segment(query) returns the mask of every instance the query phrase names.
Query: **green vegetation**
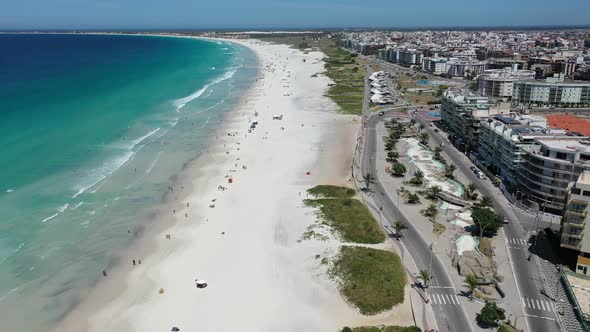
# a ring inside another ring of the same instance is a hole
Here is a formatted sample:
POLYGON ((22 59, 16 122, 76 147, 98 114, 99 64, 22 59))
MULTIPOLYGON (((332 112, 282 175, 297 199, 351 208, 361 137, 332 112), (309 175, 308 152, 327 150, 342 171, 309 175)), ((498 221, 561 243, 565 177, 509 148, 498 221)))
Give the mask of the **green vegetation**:
POLYGON ((361 327, 352 328, 346 327, 341 330, 341 332, 421 332, 420 328, 413 326, 409 327, 391 326, 365 326, 361 327))
POLYGON ((392 167, 392 175, 396 177, 403 177, 405 174, 407 170, 405 166, 402 164, 398 162, 396 163, 394 163, 392 167))
POLYGON ((477 316, 477 321, 479 325, 485 328, 492 327, 496 327, 499 325, 498 322, 505 319, 505 309, 499 308, 495 302, 486 301, 486 302, 480 313, 477 316))
POLYGON ((456 169, 456 166, 452 164, 446 164, 444 173, 445 177, 450 179, 454 179, 454 174, 453 174, 456 169))
POLYGON ((406 281, 405 271, 398 256, 392 252, 370 248, 343 246, 330 271, 331 275, 340 281, 340 290, 342 294, 349 302, 358 307, 361 313, 365 315, 373 315, 390 309, 404 301, 404 288, 406 281))
POLYGON ((432 230, 435 235, 439 236, 445 232, 446 230, 446 226, 437 222, 434 222, 433 225, 433 230, 432 230))
POLYGON ((466 186, 463 193, 463 198, 469 200, 476 200, 478 195, 477 195, 476 191, 477 189, 477 185, 473 183, 468 183, 470 184, 466 186))
POLYGON ((395 233, 397 239, 400 239, 402 236, 403 238, 403 230, 407 229, 408 228, 406 224, 403 222, 399 220, 397 220, 394 224, 393 226, 395 230, 396 235, 395 233))
POLYGON ((438 209, 436 205, 432 203, 427 208, 420 211, 424 216, 429 217, 433 219, 435 219, 438 214, 438 209))
POLYGON ((417 169, 414 173, 414 177, 409 181, 409 183, 415 186, 421 186, 424 182, 424 174, 421 170, 417 169))
POLYGON ((442 190, 440 186, 434 185, 436 186, 432 186, 429 188, 428 197, 429 199, 433 200, 437 199, 437 195, 441 193, 442 190))
POLYGON ((430 136, 429 135, 427 132, 422 132, 420 135, 420 142, 421 144, 426 146, 428 145, 430 136))
POLYGON ((343 187, 328 185, 318 185, 308 190, 308 193, 316 197, 327 198, 349 198, 355 196, 356 193, 354 189, 343 187))
POLYGON ((415 193, 409 193, 407 197, 407 203, 410 204, 415 204, 420 203, 420 196, 415 193))
POLYGON ((490 207, 492 206, 492 202, 490 198, 486 196, 482 196, 479 201, 474 205, 481 208, 485 208, 490 207))
POLYGON ((338 187, 327 189, 318 189, 315 187, 309 190, 317 193, 318 191, 324 194, 332 193, 330 198, 308 199, 304 201, 305 205, 319 209, 319 215, 323 223, 331 227, 341 236, 343 240, 349 242, 374 244, 384 242, 385 236, 378 224, 374 219, 365 205, 359 201, 345 196, 349 194, 350 188, 338 187))
POLYGON ((473 300, 474 293, 478 286, 479 282, 476 276, 472 274, 470 274, 466 276, 464 281, 468 289, 469 297, 470 295, 470 300, 473 300))
POLYGON ((320 49, 327 57, 325 60, 326 75, 336 83, 328 89, 327 95, 337 103, 344 113, 357 114, 361 114, 365 92, 364 73, 365 75, 364 63, 353 54, 337 46, 334 40, 327 39, 323 39, 319 45, 320 49))
POLYGON ((486 237, 491 237, 495 236, 497 232, 503 225, 503 221, 500 216, 493 211, 487 208, 474 208, 472 212, 472 217, 476 225, 480 234, 480 238, 485 236, 486 237))
POLYGON ((365 62, 351 53, 339 47, 336 43, 335 39, 328 38, 323 35, 274 35, 270 36, 255 36, 262 40, 289 45, 292 47, 303 51, 312 48, 318 49, 326 55, 325 62, 326 75, 336 83, 330 86, 327 94, 341 109, 342 113, 355 114, 361 114, 362 110, 365 91, 364 77, 365 73, 365 62))
POLYGON ((376 181, 376 180, 373 174, 369 172, 368 172, 363 175, 363 182, 365 183, 366 189, 366 190, 370 192, 371 191, 371 187, 376 181))
POLYGON ((423 280, 422 281, 424 286, 424 288, 428 288, 429 284, 430 281, 432 277, 430 271, 426 270, 421 270, 419 271, 419 275, 418 277, 423 280))

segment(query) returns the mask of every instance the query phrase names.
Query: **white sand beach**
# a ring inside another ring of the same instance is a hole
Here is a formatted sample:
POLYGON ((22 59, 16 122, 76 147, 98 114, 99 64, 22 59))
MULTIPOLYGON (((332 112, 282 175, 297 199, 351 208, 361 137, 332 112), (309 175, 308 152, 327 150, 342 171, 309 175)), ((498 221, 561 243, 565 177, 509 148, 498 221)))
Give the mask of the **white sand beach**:
POLYGON ((404 317, 400 323, 410 325, 409 305, 403 305, 392 312, 370 318, 361 315, 344 301, 333 282, 326 277, 325 268, 315 256, 337 252, 338 241, 298 241, 305 230, 316 218, 313 211, 302 205, 306 189, 321 183, 344 184, 348 181, 352 156, 360 123, 358 117, 335 113, 336 105, 324 95, 330 79, 322 75, 311 76, 324 71, 321 52, 304 53, 285 46, 244 39, 238 42, 254 50, 260 61, 259 77, 239 108, 231 112, 225 128, 219 132, 210 149, 188 168, 171 193, 162 226, 120 258, 125 263, 112 270, 56 328, 60 331, 169 331, 174 326, 186 331, 335 331, 346 325, 357 325, 388 320, 382 323, 394 322, 399 314, 404 317), (207 280, 208 288, 196 288, 195 278, 207 280), (252 120, 258 120, 258 127, 248 133, 252 120), (142 265, 132 266, 131 259, 142 259, 142 265), (274 114, 283 116, 282 120, 273 120, 274 114))

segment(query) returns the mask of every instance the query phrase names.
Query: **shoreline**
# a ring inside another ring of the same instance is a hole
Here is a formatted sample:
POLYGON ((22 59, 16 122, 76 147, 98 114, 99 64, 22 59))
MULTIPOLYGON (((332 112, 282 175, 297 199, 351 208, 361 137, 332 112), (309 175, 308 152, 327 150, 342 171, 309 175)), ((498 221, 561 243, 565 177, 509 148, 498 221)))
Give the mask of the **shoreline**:
POLYGON ((297 241, 308 226, 316 221, 314 211, 303 206, 303 192, 317 184, 351 185, 350 169, 360 122, 360 117, 336 113, 337 106, 324 93, 330 80, 323 75, 310 76, 323 72, 322 52, 304 53, 286 46, 251 40, 224 40, 239 44, 254 52, 258 60, 257 76, 236 107, 225 115, 226 121, 203 154, 188 162, 181 172, 172 177, 175 192, 163 194, 162 207, 128 249, 115 255, 113 267, 108 276, 81 295, 81 301, 54 327, 55 331, 98 331, 124 329, 129 331, 162 330, 178 325, 181 329, 233 330, 247 326, 252 331, 283 329, 321 331, 338 329, 346 325, 362 325, 391 319, 392 311, 366 318, 343 300, 334 283, 325 276, 325 267, 313 260, 315 255, 333 251, 341 245, 333 239, 327 242, 297 241), (194 288, 194 277, 207 280, 210 285, 204 289, 194 288), (252 118, 257 118, 261 124, 251 133, 246 132, 252 118), (143 265, 129 267, 131 257, 140 257, 143 265), (272 114, 282 114, 286 119, 273 121, 272 114), (223 184, 228 191, 215 190, 223 184), (228 184, 228 175, 236 180, 228 184))

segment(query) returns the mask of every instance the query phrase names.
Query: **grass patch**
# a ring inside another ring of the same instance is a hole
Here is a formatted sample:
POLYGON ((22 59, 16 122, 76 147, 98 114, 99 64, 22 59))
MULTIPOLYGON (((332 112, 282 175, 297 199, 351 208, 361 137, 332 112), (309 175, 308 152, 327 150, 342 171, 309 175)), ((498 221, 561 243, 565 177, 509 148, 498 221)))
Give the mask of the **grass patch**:
POLYGON ((308 193, 316 197, 331 198, 349 198, 355 196, 356 194, 355 190, 350 188, 337 186, 327 185, 318 185, 308 190, 307 189, 308 193))
POLYGON ((398 256, 392 252, 370 248, 343 246, 330 271, 331 276, 338 278, 341 283, 340 288, 341 293, 349 302, 358 307, 361 313, 365 315, 373 315, 390 309, 404 301, 404 287, 406 283, 405 271, 398 256))
POLYGON ((433 233, 438 236, 439 236, 445 232, 446 231, 446 227, 440 223, 434 222, 433 225, 433 233))
POLYGON ((489 258, 493 258, 494 254, 492 244, 492 240, 493 239, 484 237, 482 238, 478 238, 479 244, 479 251, 489 258))
POLYGON ((420 328, 413 326, 409 327, 391 326, 362 326, 364 327, 348 328, 343 328, 340 332, 421 332, 420 328))
POLYGON ((375 220, 366 206, 358 200, 350 198, 323 198, 321 199, 308 199, 304 200, 305 205, 319 209, 320 218, 328 225, 337 231, 343 240, 349 242, 372 244, 382 243, 385 239, 385 236, 378 224, 375 220))

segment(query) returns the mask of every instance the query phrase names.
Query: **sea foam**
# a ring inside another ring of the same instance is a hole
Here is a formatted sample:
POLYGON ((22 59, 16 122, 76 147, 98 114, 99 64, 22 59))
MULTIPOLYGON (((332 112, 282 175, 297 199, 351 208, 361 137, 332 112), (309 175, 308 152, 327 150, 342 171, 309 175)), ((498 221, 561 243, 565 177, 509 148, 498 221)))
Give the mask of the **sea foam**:
POLYGON ((75 198, 87 191, 90 188, 94 186, 116 172, 118 170, 130 161, 138 150, 133 151, 136 146, 161 130, 159 127, 134 140, 132 140, 130 145, 126 147, 127 152, 103 164, 101 168, 94 169, 90 174, 88 183, 80 185, 76 188, 77 192, 71 198, 75 198))
POLYGON ((178 110, 182 109, 186 104, 195 99, 200 97, 210 86, 217 84, 228 79, 234 76, 238 68, 239 67, 234 67, 227 70, 224 74, 207 84, 203 87, 192 94, 188 96, 176 100, 172 103, 176 108, 178 110))

